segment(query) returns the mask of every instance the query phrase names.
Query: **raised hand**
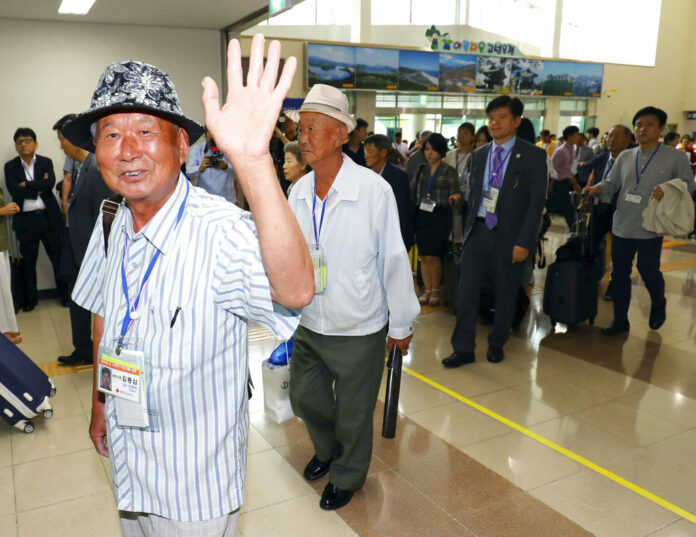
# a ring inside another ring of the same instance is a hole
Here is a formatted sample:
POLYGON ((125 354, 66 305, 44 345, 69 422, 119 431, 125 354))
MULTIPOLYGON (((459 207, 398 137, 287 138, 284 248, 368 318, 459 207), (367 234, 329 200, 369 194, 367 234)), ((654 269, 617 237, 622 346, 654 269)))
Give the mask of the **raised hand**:
POLYGON ((219 91, 214 81, 208 77, 204 78, 202 99, 205 112, 206 126, 213 136, 218 146, 230 159, 235 167, 238 161, 252 160, 264 157, 268 154, 270 140, 278 119, 283 100, 289 90, 296 68, 297 61, 293 56, 286 60, 280 79, 276 82, 281 49, 279 41, 272 41, 268 48, 267 60, 264 67, 264 37, 258 33, 252 40, 249 63, 249 70, 245 86, 243 79, 240 43, 233 39, 228 46, 228 92, 227 99, 221 109, 219 102, 219 91))

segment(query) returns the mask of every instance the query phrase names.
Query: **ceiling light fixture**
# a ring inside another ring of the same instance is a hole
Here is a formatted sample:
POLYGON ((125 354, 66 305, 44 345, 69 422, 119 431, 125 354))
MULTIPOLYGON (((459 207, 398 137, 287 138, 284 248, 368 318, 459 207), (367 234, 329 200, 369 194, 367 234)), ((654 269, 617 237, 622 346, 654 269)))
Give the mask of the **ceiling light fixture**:
POLYGON ((84 15, 88 13, 96 0, 62 0, 61 4, 58 9, 58 13, 63 14, 71 14, 84 15))

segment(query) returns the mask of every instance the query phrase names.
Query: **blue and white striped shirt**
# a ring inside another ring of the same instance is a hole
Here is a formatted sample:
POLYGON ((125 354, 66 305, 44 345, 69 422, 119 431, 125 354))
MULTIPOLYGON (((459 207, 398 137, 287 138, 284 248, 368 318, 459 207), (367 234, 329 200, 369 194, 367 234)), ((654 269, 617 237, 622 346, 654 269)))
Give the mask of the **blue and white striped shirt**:
POLYGON ((248 430, 247 371, 247 319, 268 327, 279 338, 288 339, 298 324, 299 316, 273 304, 251 215, 202 189, 191 187, 182 219, 175 228, 176 215, 186 195, 186 179, 181 175, 174 193, 152 219, 138 233, 134 233, 131 211, 123 207, 115 218, 110 235, 108 259, 105 255, 101 217, 97 221, 72 297, 80 306, 104 317, 103 345, 114 347, 127 308, 121 282, 121 263, 127 234, 126 270, 131 301, 136 296, 145 272, 156 250, 162 252, 143 290, 139 308, 141 315, 131 326, 125 338, 127 348, 144 351, 150 361, 151 393, 159 413, 160 432, 118 428, 113 397, 107 395, 105 410, 111 470, 119 510, 149 513, 180 521, 201 521, 221 516, 240 508, 244 497, 248 430), (177 308, 181 308, 171 329, 170 324, 177 308))

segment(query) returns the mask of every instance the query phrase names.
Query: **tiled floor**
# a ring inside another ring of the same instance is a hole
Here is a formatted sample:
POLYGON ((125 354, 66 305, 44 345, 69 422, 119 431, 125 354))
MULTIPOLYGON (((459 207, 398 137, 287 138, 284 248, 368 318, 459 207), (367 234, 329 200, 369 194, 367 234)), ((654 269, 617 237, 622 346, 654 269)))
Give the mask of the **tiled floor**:
MULTIPOLYGON (((279 425, 264 415, 260 363, 275 345, 258 329, 250 338, 252 375, 257 389, 252 399, 247 492, 237 533, 245 537, 268 536, 531 537, 549 536, 666 537, 696 536, 696 525, 664 506, 672 505, 696 513, 696 243, 676 240, 662 251, 668 297, 668 321, 657 333, 648 328, 649 298, 639 279, 634 280, 630 336, 602 338, 598 328, 611 319, 611 303, 600 301, 596 325, 553 331, 548 318, 539 312, 544 273, 538 269, 530 313, 506 347, 506 361, 496 365, 483 360, 455 370, 444 370, 439 361, 452 351, 449 343, 454 317, 446 308, 425 308, 418 320, 411 351, 403 366, 524 428, 521 432, 404 372, 396 440, 381 439, 382 402, 375 413, 373 458, 367 483, 348 506, 336 512, 324 512, 316 505, 326 479, 308 485, 300 475, 313 450, 302 423, 295 419, 279 425), (628 481, 628 486, 618 484, 564 453, 560 453, 523 433, 526 429, 628 481), (652 501, 629 489, 634 485, 654 495, 652 501)), ((60 369, 54 362, 57 355, 71 351, 68 312, 51 301, 43 301, 35 311, 17 316, 25 342, 20 346, 52 375, 59 391, 54 401, 55 417, 49 421, 38 420, 34 435, 26 435, 0 424, 0 537, 120 536, 106 460, 95 454, 87 435, 92 380, 87 368, 60 369)), ((479 327, 479 349, 485 350, 488 327, 479 327)), ((553 251, 563 236, 552 232, 548 251, 553 251)))

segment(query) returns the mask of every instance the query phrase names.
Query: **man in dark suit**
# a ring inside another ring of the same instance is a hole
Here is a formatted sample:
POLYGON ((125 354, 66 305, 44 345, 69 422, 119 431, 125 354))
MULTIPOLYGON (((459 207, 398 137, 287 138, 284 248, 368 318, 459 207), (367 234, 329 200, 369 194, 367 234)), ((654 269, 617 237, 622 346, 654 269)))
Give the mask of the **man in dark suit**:
MULTIPOLYGON (((620 153, 627 149, 631 141, 631 129, 623 125, 616 125, 609 131, 608 140, 608 150, 597 155, 583 166, 587 171, 589 179, 589 185, 596 185, 606 178, 613 166, 616 159, 620 153)), ((594 252, 598 252, 600 243, 606 234, 611 232, 618 193, 611 197, 599 198, 592 209, 591 222, 591 229, 594 252)), ((604 300, 612 300, 612 283, 611 280, 604 296, 604 300)))
POLYGON ((39 248, 39 242, 43 243, 52 265, 61 301, 66 305, 69 295, 59 276, 58 264, 60 244, 61 212, 52 190, 55 183, 55 177, 52 162, 49 158, 34 154, 38 146, 35 132, 29 128, 18 128, 14 135, 15 146, 19 156, 4 164, 5 182, 14 202, 20 206, 20 212, 13 217, 13 228, 19 242, 22 259, 23 283, 23 311, 32 311, 38 302, 37 289, 36 264, 39 248))
POLYGON ((442 361, 443 365, 450 368, 474 362, 476 325, 479 309, 479 299, 484 280, 490 273, 492 279, 496 306, 493 332, 489 335, 488 361, 496 363, 504 359, 503 347, 509 336, 513 320, 515 300, 527 258, 534 252, 544 204, 547 185, 547 168, 545 151, 516 137, 516 129, 520 125, 523 105, 519 99, 501 95, 489 103, 486 109, 489 129, 494 141, 474 151, 470 179, 469 210, 467 214, 464 232, 464 244, 460 265, 460 281, 457 300, 457 315, 454 332, 451 340, 454 352, 442 361))
MULTIPOLYGON (((56 130, 63 152, 78 165, 79 171, 71 177, 63 179, 70 182, 65 187, 68 193, 67 207, 66 239, 61 252, 61 272, 66 276, 71 290, 79 272, 93 229, 98 217, 102 201, 113 193, 106 185, 97 167, 95 155, 70 143, 62 134, 63 124, 77 116, 70 114, 61 118, 52 128, 56 130)), ((74 351, 70 355, 57 357, 60 364, 73 365, 80 363, 92 363, 91 313, 78 305, 71 299, 69 304, 74 351)))
POLYGON ((392 188, 396 200, 400 223, 401 233, 406 250, 410 250, 414 243, 414 237, 412 216, 413 210, 407 173, 402 169, 387 162, 387 155, 392 145, 390 139, 384 135, 376 134, 370 136, 365 140, 364 147, 366 165, 386 180, 392 188))

